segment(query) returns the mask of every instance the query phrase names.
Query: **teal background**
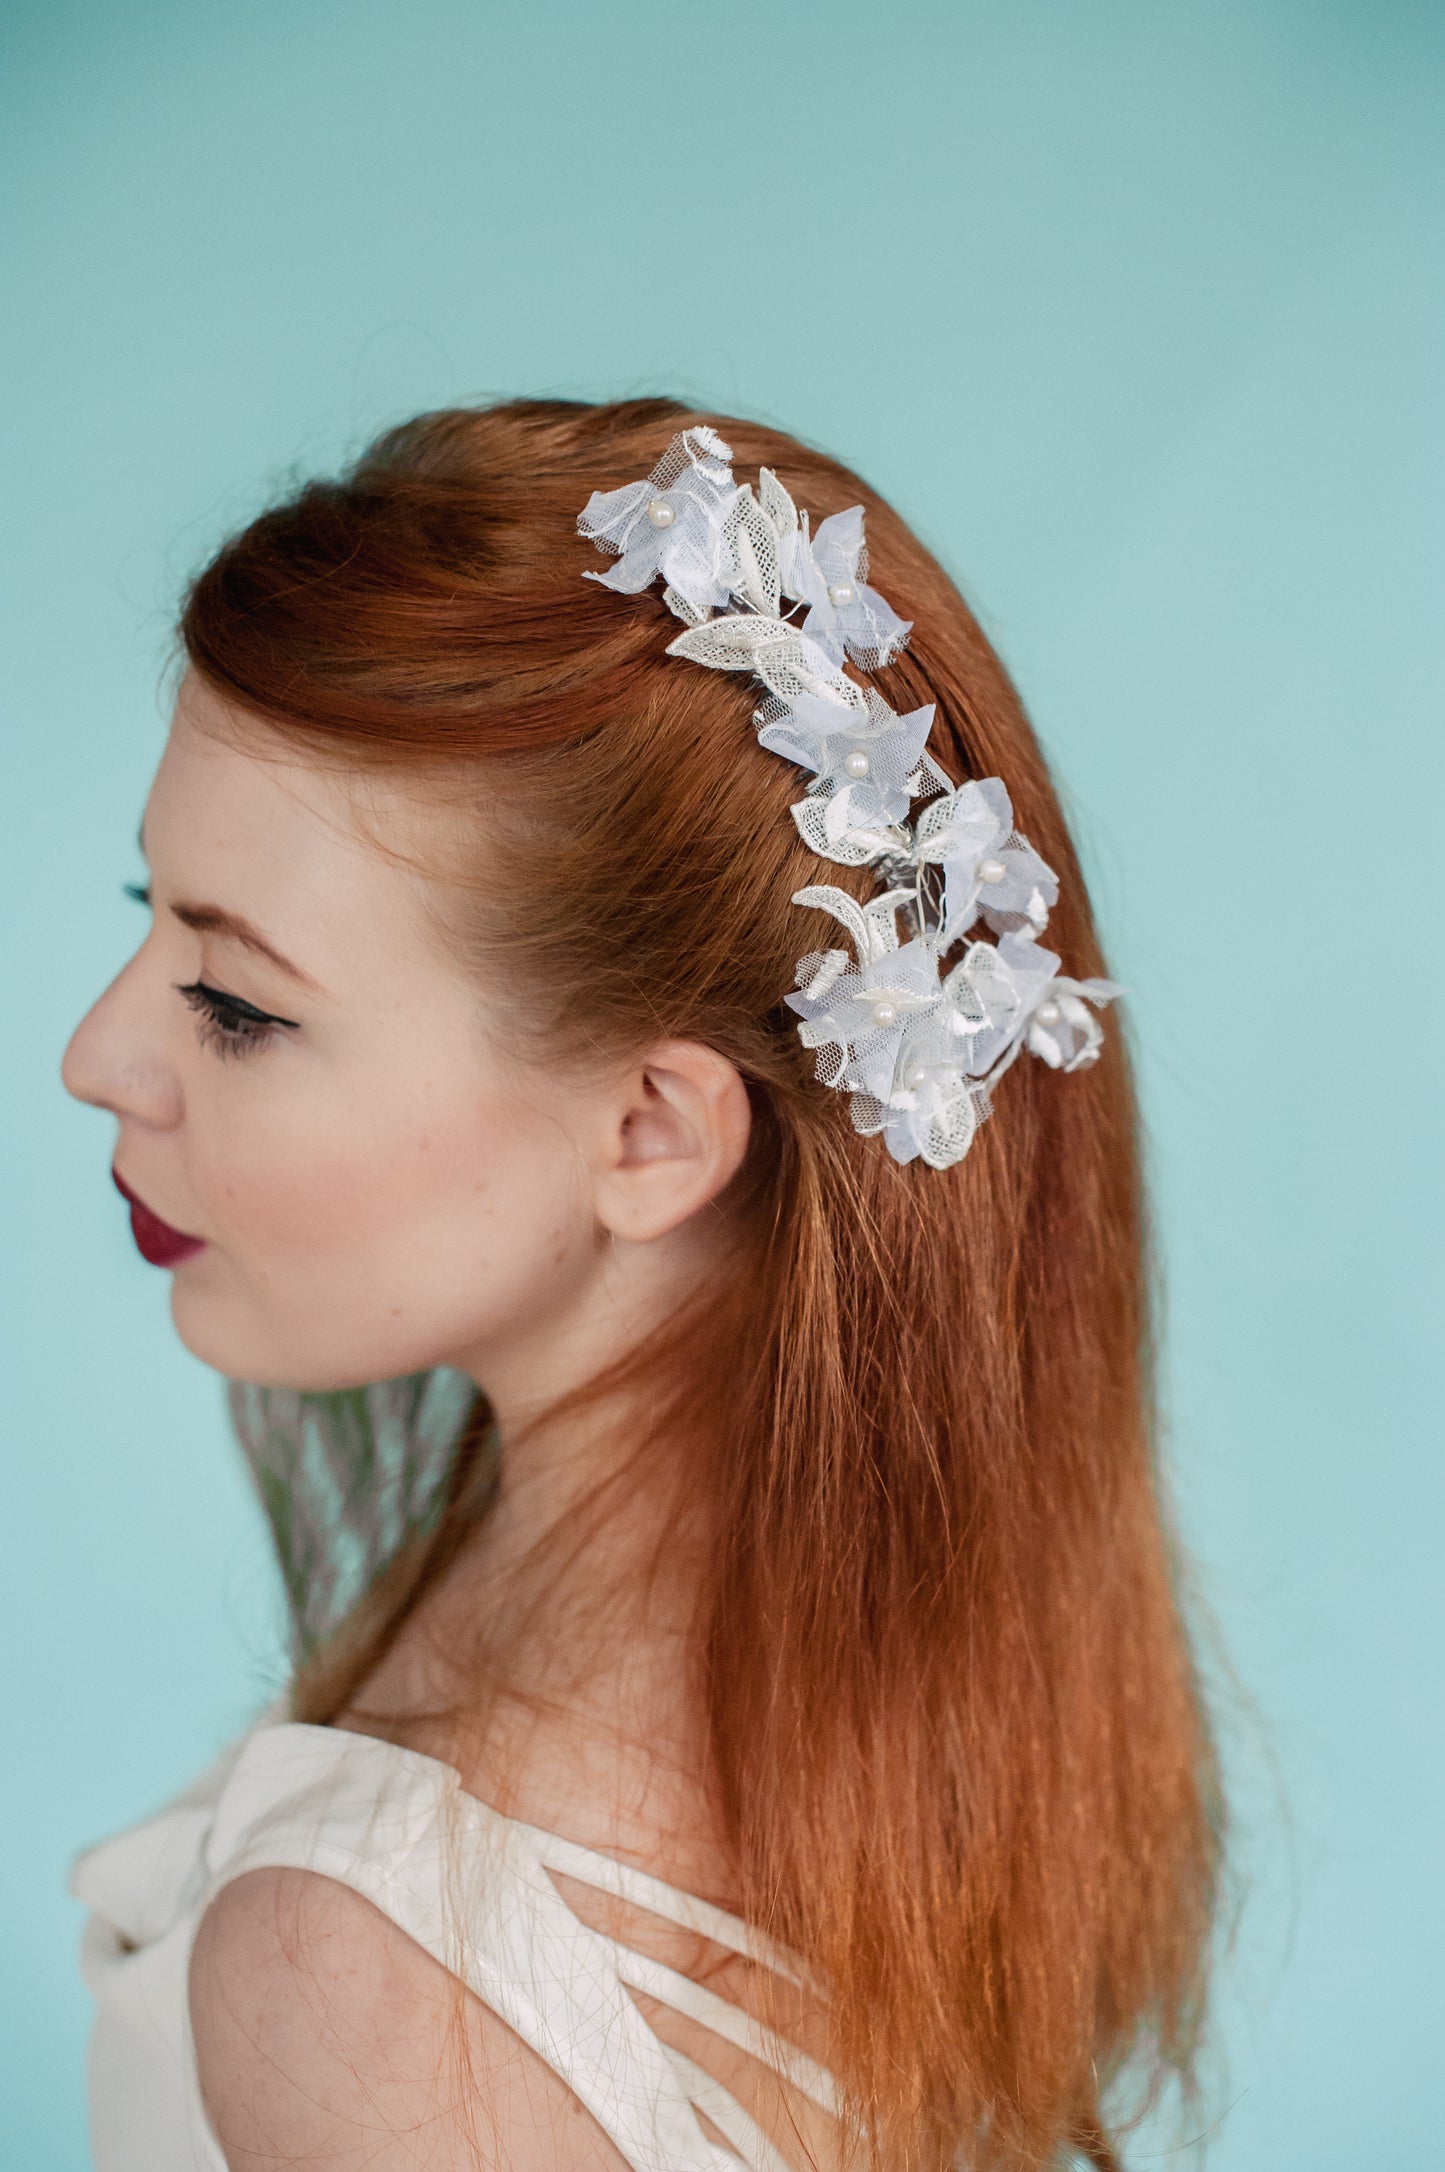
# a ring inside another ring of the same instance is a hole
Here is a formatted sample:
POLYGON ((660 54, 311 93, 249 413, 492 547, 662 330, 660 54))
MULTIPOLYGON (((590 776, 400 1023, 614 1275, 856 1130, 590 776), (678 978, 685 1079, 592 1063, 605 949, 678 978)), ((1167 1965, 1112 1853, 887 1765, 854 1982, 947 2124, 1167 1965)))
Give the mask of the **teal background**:
POLYGON ((1206 2160, 1226 2172, 1414 2172, 1436 2164, 1442 2008, 1440 1274, 1441 378, 1445 15, 1438 6, 1317 0, 934 0, 494 5, 494 0, 11 0, 3 15, 5 859, 3 1648, 7 1656, 0 1849, 0 2164, 33 2172, 84 2165, 77 1911, 61 1891, 69 1855, 179 1783, 279 1679, 279 1592, 213 1381, 173 1343, 160 1279, 136 1259, 106 1178, 109 1124, 64 1102, 54 1074, 66 1032, 137 935, 120 890, 161 725, 171 605, 187 572, 294 469, 328 463, 416 407, 523 391, 599 396, 662 388, 778 421, 855 462, 957 572, 1017 675, 1069 794, 1117 973, 1130 987, 1168 1288, 1168 1451, 1199 1579, 1239 1686, 1219 1692, 1239 1801, 1237 1941, 1222 1966, 1206 2160))

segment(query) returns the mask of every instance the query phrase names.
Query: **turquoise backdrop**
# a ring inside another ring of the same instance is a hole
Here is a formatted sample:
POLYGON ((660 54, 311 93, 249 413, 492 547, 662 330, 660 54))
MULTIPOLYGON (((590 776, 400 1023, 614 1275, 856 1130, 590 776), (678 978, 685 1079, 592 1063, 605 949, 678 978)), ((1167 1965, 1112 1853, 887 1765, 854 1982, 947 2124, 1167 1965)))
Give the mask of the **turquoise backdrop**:
POLYGON ((179 1784, 279 1679, 279 1592, 213 1381, 172 1341, 162 1280, 137 1260, 106 1178, 110 1125, 62 1099, 55 1072, 67 1029, 133 943, 134 830, 158 743, 171 607, 188 570, 292 471, 328 463, 417 407, 524 391, 596 396, 661 389, 779 421, 858 464, 945 557, 1014 668, 1069 795, 1138 1046, 1168 1290, 1168 1449, 1197 1572, 1240 1686, 1220 1693, 1238 1799, 1239 1935, 1222 1965, 1206 2159, 1223 2172, 1416 2172, 1439 2163, 1442 1914, 1440 1205, 1441 431, 1445 10, 1366 0, 735 0, 726 8, 640 0, 10 0, 3 16, 5 811, 3 1049, 6 1729, 0 1801, 0 2166, 74 2172, 84 2164, 77 1911, 61 1890, 69 1855, 179 1784))

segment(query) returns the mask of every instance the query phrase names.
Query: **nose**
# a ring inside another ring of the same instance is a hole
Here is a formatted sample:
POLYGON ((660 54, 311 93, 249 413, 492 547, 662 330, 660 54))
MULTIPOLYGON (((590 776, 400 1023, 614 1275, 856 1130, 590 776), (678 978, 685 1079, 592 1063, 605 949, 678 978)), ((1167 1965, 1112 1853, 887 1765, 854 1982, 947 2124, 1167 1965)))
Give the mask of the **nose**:
POLYGON ((72 1097, 148 1127, 167 1129, 180 1122, 183 1105, 180 1079, 168 1054, 164 1025, 157 1007, 158 991, 149 990, 141 953, 134 958, 80 1021, 65 1051, 61 1068, 62 1082, 72 1097))

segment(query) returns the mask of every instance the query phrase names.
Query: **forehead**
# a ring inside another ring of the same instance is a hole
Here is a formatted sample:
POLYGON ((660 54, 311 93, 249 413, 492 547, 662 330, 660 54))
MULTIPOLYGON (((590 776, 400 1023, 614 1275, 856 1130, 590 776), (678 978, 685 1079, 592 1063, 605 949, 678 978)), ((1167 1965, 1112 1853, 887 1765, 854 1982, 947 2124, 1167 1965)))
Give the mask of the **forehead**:
POLYGON ((372 971, 388 962, 448 964, 433 885, 424 873, 429 835, 438 818, 396 782, 299 756, 262 724, 239 717, 193 674, 183 683, 166 749, 148 799, 143 835, 157 884, 169 898, 216 905, 249 918, 327 986, 342 985, 362 958, 372 971))

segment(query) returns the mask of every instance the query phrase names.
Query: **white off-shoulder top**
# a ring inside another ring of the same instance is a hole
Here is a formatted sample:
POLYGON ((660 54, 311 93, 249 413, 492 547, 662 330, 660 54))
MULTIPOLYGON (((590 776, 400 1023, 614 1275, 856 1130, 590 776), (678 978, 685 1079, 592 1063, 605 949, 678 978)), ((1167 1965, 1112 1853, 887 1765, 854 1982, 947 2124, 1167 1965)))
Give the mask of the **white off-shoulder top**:
POLYGON ((454 1973, 566 2082, 637 2172, 789 2172, 783 2158, 734 2097, 692 2059, 661 2042, 629 1993, 645 1993, 752 2054, 829 2112, 837 2096, 828 2072, 711 1989, 581 1922, 560 1894, 553 1871, 654 1914, 802 1983, 797 1960, 737 1917, 618 1860, 504 1815, 464 1791, 452 1767, 370 1736, 265 1717, 199 1780, 157 1815, 90 1850, 74 1866, 71 1889, 90 1909, 82 1963, 97 2006, 89 2063, 95 2172, 227 2172, 201 2102, 189 2022, 188 1973, 194 1934, 208 1902, 228 1881, 256 1868, 284 1866, 313 1870, 355 1889, 454 1973), (704 2112, 730 2147, 706 2135, 694 2111, 704 2112))

